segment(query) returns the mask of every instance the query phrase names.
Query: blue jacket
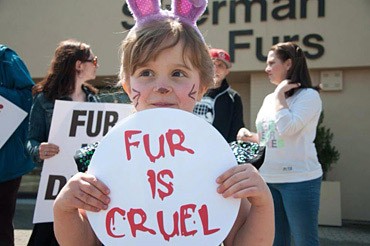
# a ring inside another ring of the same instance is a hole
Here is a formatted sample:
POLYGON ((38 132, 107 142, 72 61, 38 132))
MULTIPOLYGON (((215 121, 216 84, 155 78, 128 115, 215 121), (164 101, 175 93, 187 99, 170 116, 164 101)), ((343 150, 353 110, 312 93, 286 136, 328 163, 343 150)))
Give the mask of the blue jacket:
MULTIPOLYGON (((31 157, 33 161, 37 164, 41 166, 43 163, 39 156, 39 147, 42 142, 48 142, 49 133, 51 125, 52 117, 55 104, 55 101, 51 101, 45 98, 43 91, 35 96, 31 110, 30 114, 30 118, 28 127, 27 146, 27 150, 31 157)), ((86 102, 98 102, 100 101, 99 97, 92 92, 86 87, 82 85, 82 88, 86 95, 86 102)), ((63 97, 58 99, 60 100, 72 101, 71 97, 63 97)))
MULTIPOLYGON (((0 44, 0 95, 16 105, 28 113, 29 113, 32 103, 32 95, 31 90, 34 83, 27 68, 19 56, 12 50, 5 46, 0 44)), ((33 169, 34 165, 26 149, 26 144, 28 117, 27 116, 3 146, 0 150, 0 182, 3 182, 17 178, 27 173, 33 169)))

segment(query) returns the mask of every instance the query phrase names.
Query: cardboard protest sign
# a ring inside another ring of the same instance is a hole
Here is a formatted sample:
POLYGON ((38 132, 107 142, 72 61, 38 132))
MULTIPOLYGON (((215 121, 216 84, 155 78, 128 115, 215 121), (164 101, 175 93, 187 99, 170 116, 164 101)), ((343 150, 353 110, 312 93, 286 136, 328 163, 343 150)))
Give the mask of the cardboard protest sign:
POLYGON ((27 116, 27 112, 26 112, 8 100, 1 96, 0 97, 0 126, 1 124, 0 131, 0 148, 3 146, 17 128, 26 117, 27 116))
POLYGON ((100 103, 62 101, 58 100, 55 103, 48 142, 58 145, 60 150, 59 154, 49 159, 45 160, 43 165, 34 214, 33 223, 53 222, 53 203, 57 195, 70 177, 77 173, 77 167, 73 157, 77 150, 83 146, 99 141, 118 121, 133 113, 133 106, 126 104, 100 103))
POLYGON ((145 110, 131 115, 116 125, 103 139, 93 155, 88 171, 106 184, 110 189, 111 201, 107 210, 96 213, 92 212, 87 212, 88 219, 98 237, 104 245, 219 245, 228 234, 237 216, 240 204, 240 199, 224 198, 216 192, 217 187, 216 178, 231 167, 237 165, 236 160, 228 144, 214 127, 202 119, 190 113, 181 110, 161 108, 145 110))

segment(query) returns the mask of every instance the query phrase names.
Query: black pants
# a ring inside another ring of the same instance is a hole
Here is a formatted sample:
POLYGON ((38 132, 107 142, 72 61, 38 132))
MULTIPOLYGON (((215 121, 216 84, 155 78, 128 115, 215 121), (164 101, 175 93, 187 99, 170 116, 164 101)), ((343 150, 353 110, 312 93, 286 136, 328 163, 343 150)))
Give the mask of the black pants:
POLYGON ((54 231, 53 228, 53 222, 50 222, 46 223, 40 223, 34 224, 33 230, 29 241, 27 246, 57 246, 59 245, 55 237, 54 231))
POLYGON ((14 233, 13 220, 15 211, 17 194, 20 184, 22 176, 17 178, 9 181, 0 183, 0 241, 0 246, 14 246, 14 233))

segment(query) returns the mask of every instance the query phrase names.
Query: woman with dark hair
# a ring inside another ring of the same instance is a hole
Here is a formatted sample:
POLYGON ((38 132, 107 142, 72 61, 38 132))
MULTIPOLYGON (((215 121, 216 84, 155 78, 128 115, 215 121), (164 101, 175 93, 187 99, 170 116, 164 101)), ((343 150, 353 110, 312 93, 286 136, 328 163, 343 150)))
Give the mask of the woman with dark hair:
POLYGON ((246 128, 240 129, 237 138, 244 141, 253 141, 266 146, 266 154, 264 163, 260 169, 260 173, 268 184, 273 195, 275 211, 275 236, 274 245, 291 245, 291 235, 293 236, 294 244, 298 246, 307 245, 313 246, 319 245, 318 232, 318 217, 322 169, 317 157, 314 141, 316 134, 316 129, 322 108, 322 103, 317 88, 312 85, 311 80, 304 53, 298 45, 291 42, 274 44, 268 54, 267 65, 265 71, 268 75, 270 82, 277 86, 274 92, 266 96, 257 116, 256 123, 257 133, 252 133, 246 128))
MULTIPOLYGON (((55 100, 63 100, 85 102, 99 102, 97 95, 96 97, 97 90, 93 87, 85 82, 89 80, 95 79, 98 66, 97 58, 93 53, 89 45, 72 39, 61 41, 56 50, 48 72, 44 79, 33 87, 34 101, 30 113, 27 149, 34 162, 42 165, 44 160, 51 158, 59 153, 59 147, 53 143, 49 143, 48 139, 52 116, 54 108, 55 100)), ((54 235, 53 226, 53 222, 48 223, 39 223, 34 225, 33 231, 28 245, 58 245, 54 235)))

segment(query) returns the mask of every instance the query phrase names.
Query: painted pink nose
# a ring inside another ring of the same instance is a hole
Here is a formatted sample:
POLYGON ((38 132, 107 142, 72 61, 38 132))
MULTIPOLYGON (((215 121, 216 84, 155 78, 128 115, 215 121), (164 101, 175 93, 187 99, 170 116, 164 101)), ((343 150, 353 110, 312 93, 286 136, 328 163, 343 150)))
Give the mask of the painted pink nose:
POLYGON ((157 93, 158 92, 161 94, 165 94, 169 92, 170 91, 166 88, 161 87, 157 89, 157 93))

